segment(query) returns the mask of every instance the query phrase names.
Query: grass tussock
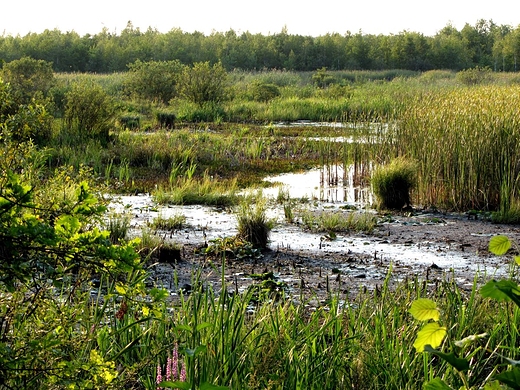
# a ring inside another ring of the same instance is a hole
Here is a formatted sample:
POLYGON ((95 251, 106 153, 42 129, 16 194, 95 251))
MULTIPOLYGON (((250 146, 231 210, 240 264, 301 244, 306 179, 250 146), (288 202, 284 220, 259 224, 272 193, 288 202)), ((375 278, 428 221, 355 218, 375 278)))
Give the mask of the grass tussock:
POLYGON ((413 161, 403 158, 398 158, 391 161, 388 165, 380 167, 374 170, 371 177, 371 184, 374 195, 376 196, 379 208, 388 209, 401 209, 411 205, 410 192, 414 188, 416 181, 416 174, 417 170, 416 165, 413 161))
POLYGON ((351 231, 356 232, 372 232, 377 224, 377 217, 373 214, 369 212, 346 211, 342 210, 336 211, 319 211, 303 210, 297 213, 297 214, 303 225, 308 229, 315 232, 335 233, 342 232, 347 232, 351 231))
POLYGON ((273 224, 273 222, 268 218, 266 213, 267 209, 267 204, 265 199, 260 195, 256 196, 245 196, 238 207, 237 216, 237 236, 250 243, 257 248, 263 249, 267 248, 269 241, 269 237, 273 224))
POLYGON ((205 174, 201 179, 196 179, 178 178, 169 188, 159 187, 153 194, 154 200, 161 205, 167 204, 180 205, 191 205, 196 204, 216 206, 230 206, 235 205, 238 201, 236 180, 226 181, 219 181, 212 179, 209 175, 205 174))

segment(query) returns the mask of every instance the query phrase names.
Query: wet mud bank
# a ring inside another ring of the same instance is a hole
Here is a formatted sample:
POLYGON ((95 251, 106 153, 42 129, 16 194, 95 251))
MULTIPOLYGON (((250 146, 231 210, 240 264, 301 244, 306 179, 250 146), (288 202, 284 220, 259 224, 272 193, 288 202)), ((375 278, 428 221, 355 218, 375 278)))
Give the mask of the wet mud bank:
MULTIPOLYGON (((446 279, 454 279, 461 287, 470 289, 476 276, 482 281, 495 277, 505 277, 510 270, 511 256, 498 257, 490 254, 487 248, 492 235, 503 234, 516 241, 520 240, 520 228, 516 226, 493 224, 485 220, 469 219, 467 215, 438 213, 416 210, 412 212, 383 217, 373 233, 338 235, 333 241, 320 234, 306 232, 298 225, 285 223, 281 217, 271 233, 269 249, 255 258, 209 257, 200 250, 212 240, 232 236, 236 233, 236 218, 232 211, 202 206, 157 207, 148 194, 134 197, 119 197, 115 209, 122 207, 132 214, 132 233, 137 236, 141 228, 159 215, 165 217, 180 213, 186 216, 186 228, 174 231, 160 231, 154 232, 165 240, 176 243, 180 249, 175 258, 150 264, 150 284, 162 286, 169 289, 173 296, 193 289, 193 281, 196 274, 201 283, 218 291, 222 288, 222 281, 228 291, 241 293, 253 284, 266 293, 288 294, 295 299, 309 299, 316 304, 323 302, 332 294, 355 295, 360 289, 375 290, 387 280, 391 286, 404 280, 418 279, 432 285, 446 279)), ((273 207, 270 212, 275 216, 282 212, 273 207)))

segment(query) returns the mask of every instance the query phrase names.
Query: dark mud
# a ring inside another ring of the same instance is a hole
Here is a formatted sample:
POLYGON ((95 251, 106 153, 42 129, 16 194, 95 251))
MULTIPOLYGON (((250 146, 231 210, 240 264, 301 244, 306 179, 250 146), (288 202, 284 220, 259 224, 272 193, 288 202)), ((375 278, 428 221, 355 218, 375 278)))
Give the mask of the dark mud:
POLYGON ((348 295, 355 294, 362 289, 372 290, 381 286, 386 280, 391 287, 404 280, 418 279, 432 285, 446 279, 454 279, 461 288, 470 289, 477 275, 480 283, 492 277, 505 277, 510 269, 512 256, 497 257, 488 252, 488 242, 493 235, 503 234, 518 242, 520 238, 520 228, 516 226, 495 224, 485 220, 471 218, 466 215, 415 211, 383 218, 373 234, 349 234, 330 241, 319 235, 302 232, 298 226, 280 225, 273 231, 271 247, 262 253, 262 257, 238 259, 227 256, 223 266, 222 257, 214 258, 201 254, 200 249, 204 244, 206 231, 193 229, 175 233, 171 239, 181 242, 181 259, 168 264, 156 263, 151 266, 151 283, 161 285, 171 290, 174 297, 181 289, 188 293, 192 287, 194 274, 199 273, 199 280, 207 287, 220 291, 224 279, 225 288, 231 292, 242 292, 252 285, 260 286, 261 290, 284 294, 296 300, 303 298, 317 305, 325 301, 332 294, 348 295), (272 282, 261 281, 259 274, 272 282))

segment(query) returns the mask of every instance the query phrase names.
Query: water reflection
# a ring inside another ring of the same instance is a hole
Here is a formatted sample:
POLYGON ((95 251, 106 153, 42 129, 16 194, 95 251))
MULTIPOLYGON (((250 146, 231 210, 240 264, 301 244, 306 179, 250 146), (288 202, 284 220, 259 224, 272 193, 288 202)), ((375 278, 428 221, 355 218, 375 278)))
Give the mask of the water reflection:
POLYGON ((346 167, 341 164, 334 164, 298 173, 290 173, 273 176, 266 178, 265 180, 280 185, 264 190, 264 194, 275 197, 280 191, 284 191, 289 197, 299 199, 303 198, 319 200, 323 202, 338 203, 344 203, 361 207, 372 204, 373 200, 373 196, 367 179, 368 167, 357 164, 350 165, 346 167))

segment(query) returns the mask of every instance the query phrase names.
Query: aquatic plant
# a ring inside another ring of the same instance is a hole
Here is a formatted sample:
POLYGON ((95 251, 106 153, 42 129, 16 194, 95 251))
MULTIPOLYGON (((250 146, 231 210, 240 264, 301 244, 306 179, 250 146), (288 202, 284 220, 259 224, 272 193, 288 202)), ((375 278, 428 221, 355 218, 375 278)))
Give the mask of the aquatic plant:
POLYGON ((403 207, 411 205, 410 192, 415 185, 416 181, 416 166, 414 162, 408 159, 402 158, 396 158, 387 165, 375 169, 371 177, 371 185, 378 202, 378 207, 392 209, 402 209, 403 207))
POLYGON ((237 224, 238 236, 252 244, 257 248, 264 249, 268 246, 270 231, 272 228, 273 223, 266 216, 267 206, 266 199, 260 196, 254 197, 249 197, 245 196, 239 204, 237 214, 237 224))
POLYGON ((171 231, 180 229, 184 227, 186 223, 186 216, 180 213, 177 213, 173 215, 168 217, 164 217, 161 213, 149 223, 149 226, 154 229, 171 231))

